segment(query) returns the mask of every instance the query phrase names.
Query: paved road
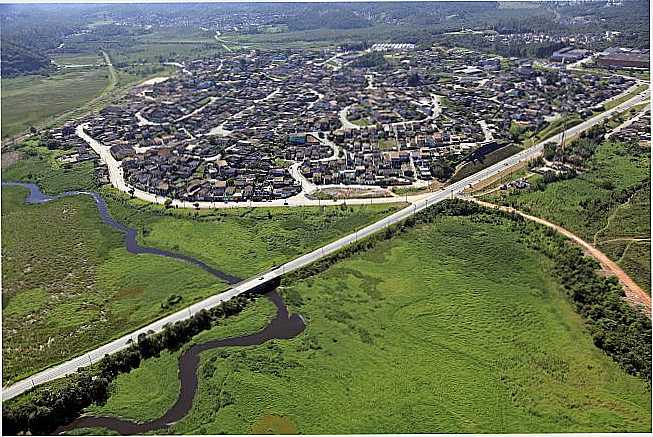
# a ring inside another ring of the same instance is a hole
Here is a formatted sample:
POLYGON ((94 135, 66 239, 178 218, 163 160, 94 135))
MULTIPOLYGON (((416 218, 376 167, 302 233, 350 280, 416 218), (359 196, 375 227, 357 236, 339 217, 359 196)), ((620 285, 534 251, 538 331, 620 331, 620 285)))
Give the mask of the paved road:
MULTIPOLYGON (((507 167, 539 156, 542 152, 545 142, 560 141, 562 133, 522 151, 471 176, 452 184, 437 192, 407 197, 413 202, 409 206, 368 226, 291 261, 275 269, 244 281, 227 291, 213 296, 154 322, 138 330, 123 336, 90 352, 38 373, 31 377, 20 381, 9 387, 3 389, 2 397, 5 401, 28 390, 32 387, 70 374, 100 359, 106 354, 114 353, 126 347, 129 340, 135 340, 140 333, 162 330, 166 324, 189 318, 194 313, 217 306, 222 302, 250 290, 263 283, 310 264, 357 241, 384 229, 389 226, 407 218, 429 206, 460 194, 465 188, 497 174, 507 167)), ((567 130, 565 134, 567 138, 575 136, 619 112, 626 110, 648 98, 648 91, 638 95, 608 111, 598 115, 567 130)), ((105 162, 115 161, 110 155, 108 148, 100 146, 101 156, 105 162)), ((109 164, 110 175, 122 170, 109 164)), ((81 125, 77 132, 83 139, 85 134, 81 125)), ((367 199, 366 203, 380 199, 367 199)))

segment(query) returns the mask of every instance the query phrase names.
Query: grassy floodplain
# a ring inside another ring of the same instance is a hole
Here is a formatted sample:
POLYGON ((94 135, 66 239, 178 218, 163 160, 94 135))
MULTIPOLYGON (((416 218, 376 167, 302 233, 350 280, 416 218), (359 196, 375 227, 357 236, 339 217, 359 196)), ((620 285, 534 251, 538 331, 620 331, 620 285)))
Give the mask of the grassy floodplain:
POLYGON ((399 209, 402 204, 376 205, 281 208, 254 208, 185 210, 169 209, 135 199, 114 190, 105 190, 105 197, 110 199, 109 204, 113 216, 139 230, 139 241, 149 245, 185 253, 217 266, 225 272, 244 278, 258 273, 302 255, 340 237, 370 224, 399 209))
POLYGON ((543 190, 518 191, 488 195, 487 200, 513 206, 530 214, 547 219, 568 229, 599 248, 615 261, 643 288, 650 291, 651 285, 650 258, 650 190, 647 182, 650 176, 650 150, 638 146, 611 142, 604 142, 587 165, 587 170, 572 179, 547 184, 543 190), (629 196, 619 199, 618 195, 634 187, 641 187, 629 196))
MULTIPOLYGON (((225 289, 226 285, 204 271, 181 262, 152 255, 135 255, 127 253, 120 234, 101 222, 92 199, 84 196, 63 199, 43 205, 28 205, 23 202, 27 191, 20 188, 2 187, 3 205, 2 211, 4 347, 3 382, 16 380, 105 342, 119 334, 140 326, 178 308, 225 289), (160 306, 172 294, 182 296, 181 303, 165 310, 160 306)), ((113 216, 120 221, 139 230, 139 243, 190 254, 228 273, 242 277, 251 276, 322 245, 395 211, 399 206, 245 209, 209 211, 166 210, 162 207, 130 199, 127 195, 105 188, 104 192, 113 216)), ((92 163, 87 162, 68 168, 63 168, 55 158, 66 151, 49 151, 32 143, 20 149, 26 156, 3 171, 3 180, 37 182, 46 193, 53 194, 76 189, 96 189, 92 163)))
POLYGON ((185 305, 227 288, 224 284, 208 273, 181 262, 152 255, 132 255, 125 250, 121 234, 101 222, 94 201, 86 196, 69 197, 42 205, 28 205, 23 202, 28 191, 18 187, 2 187, 3 323, 3 383, 24 377, 40 369, 74 356, 174 310, 178 307, 164 309, 161 305, 171 295, 180 295, 185 305))
MULTIPOLYGON (((292 340, 275 341, 261 346, 208 351, 201 356, 199 391, 190 414, 165 431, 179 434, 273 432, 326 433, 531 432, 651 431, 651 392, 644 380, 629 376, 595 346, 559 285, 551 279, 550 260, 521 241, 506 220, 484 215, 468 217, 440 217, 432 225, 421 225, 368 251, 342 261, 314 276, 283 285, 281 290, 292 310, 307 319, 307 330, 292 340)), ((143 421, 161 415, 167 407, 155 399, 174 399, 170 385, 149 386, 146 379, 134 373, 118 376, 109 402, 94 413, 121 414, 143 421)), ((176 373, 176 360, 164 355, 141 364, 143 369, 172 378, 176 373)))
POLYGON ((104 67, 84 69, 72 69, 46 77, 42 76, 26 76, 14 78, 2 78, 2 137, 9 137, 68 111, 84 105, 102 93, 108 83, 108 70, 104 67))

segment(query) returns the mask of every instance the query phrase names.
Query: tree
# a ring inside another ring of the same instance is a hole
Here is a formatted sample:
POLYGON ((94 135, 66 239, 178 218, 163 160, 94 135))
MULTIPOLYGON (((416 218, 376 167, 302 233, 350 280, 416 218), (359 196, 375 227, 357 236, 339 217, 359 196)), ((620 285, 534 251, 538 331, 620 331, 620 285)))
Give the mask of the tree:
POLYGON ((170 208, 172 204, 172 199, 168 198, 166 198, 164 202, 164 207, 166 208, 170 208))
POLYGON ((418 73, 414 72, 409 75, 407 82, 408 87, 416 87, 420 85, 421 84, 421 80, 418 73))

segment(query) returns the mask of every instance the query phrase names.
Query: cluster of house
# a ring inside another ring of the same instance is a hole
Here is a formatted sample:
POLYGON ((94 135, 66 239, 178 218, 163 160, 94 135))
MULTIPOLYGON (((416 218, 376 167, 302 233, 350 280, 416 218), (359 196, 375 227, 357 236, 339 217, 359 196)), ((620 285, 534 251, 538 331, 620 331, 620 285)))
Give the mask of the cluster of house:
POLYGON ((79 138, 75 132, 75 126, 71 123, 66 123, 61 127, 50 129, 41 136, 41 144, 51 149, 62 149, 70 152, 58 156, 58 160, 63 163, 72 164, 90 160, 95 161, 99 160, 98 156, 88 144, 79 138))
POLYGON ((640 145, 650 147, 651 141, 651 115, 650 110, 629 125, 625 127, 615 134, 612 138, 618 141, 626 142, 639 143, 640 145))
MULTIPOLYGON (((525 44, 530 45, 557 44, 582 48, 587 48, 611 41, 616 37, 615 32, 589 32, 585 31, 583 32, 558 34, 541 32, 509 33, 498 34, 490 32, 483 34, 484 38, 492 42, 502 44, 506 46, 525 44)), ((579 23, 586 19, 586 17, 571 17, 568 22, 571 23, 579 23)))
POLYGON ((221 159, 206 161, 193 156, 183 147, 150 149, 144 153, 124 159, 122 165, 127 183, 136 188, 162 196, 190 201, 262 201, 293 196, 301 191, 301 185, 289 174, 288 170, 275 164, 272 157, 262 153, 250 144, 237 142, 226 149, 221 159))
POLYGON ((453 129, 454 123, 444 119, 439 125, 434 121, 388 126, 370 126, 360 129, 340 129, 330 133, 329 138, 343 150, 342 158, 325 162, 304 161, 300 169, 305 177, 316 184, 345 184, 390 186, 395 185, 408 185, 414 183, 416 179, 431 180, 433 176, 431 169, 434 164, 443 160, 460 161, 472 151, 478 148, 478 144, 466 141, 473 137, 473 133, 456 135, 453 129))
POLYGON ((412 93, 380 89, 375 89, 369 93, 363 94, 357 99, 352 99, 355 103, 348 107, 346 116, 348 120, 360 125, 379 124, 396 124, 406 122, 419 121, 433 114, 433 109, 430 103, 431 99, 427 99, 426 103, 415 100, 417 96, 412 93))
POLYGON ((388 151, 382 152, 379 148, 369 144, 361 145, 354 151, 345 151, 343 158, 321 162, 311 161, 304 161, 300 170, 305 177, 316 184, 378 185, 382 186, 397 185, 411 185, 414 175, 414 168, 411 162, 410 153, 406 151, 388 151))
POLYGON ((316 184, 401 185, 442 176, 433 174, 433 168, 443 163, 452 168, 469 158, 512 141, 509 128, 516 123, 535 132, 560 112, 586 112, 602 101, 625 90, 633 83, 618 76, 575 75, 569 72, 540 70, 524 60, 505 65, 499 58, 464 49, 409 50, 387 46, 391 61, 385 66, 361 67, 354 60, 364 52, 307 51, 300 50, 240 52, 214 59, 202 59, 178 65, 180 73, 167 80, 136 88, 118 104, 106 108, 89 121, 88 134, 109 148, 115 159, 121 161, 127 183, 150 193, 192 201, 259 200, 290 197, 302 189, 287 168, 293 162, 299 162, 302 174, 316 184))

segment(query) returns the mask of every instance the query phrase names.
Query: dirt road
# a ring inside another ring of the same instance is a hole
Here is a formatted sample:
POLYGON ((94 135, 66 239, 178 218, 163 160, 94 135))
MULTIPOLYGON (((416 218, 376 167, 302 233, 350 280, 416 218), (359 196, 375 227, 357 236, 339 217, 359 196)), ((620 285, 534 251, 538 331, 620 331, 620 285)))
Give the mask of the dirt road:
POLYGON ((555 230, 569 239, 578 245, 589 255, 598 261, 602 265, 603 269, 617 277, 624 287, 625 294, 628 301, 636 305, 642 305, 650 315, 651 309, 651 297, 640 287, 613 261, 607 257, 604 253, 574 234, 562 227, 541 218, 529 215, 510 207, 501 206, 479 200, 474 198, 464 197, 465 200, 471 201, 483 206, 508 212, 517 214, 529 220, 546 226, 555 230))

